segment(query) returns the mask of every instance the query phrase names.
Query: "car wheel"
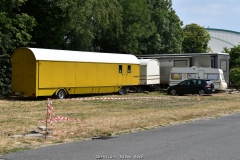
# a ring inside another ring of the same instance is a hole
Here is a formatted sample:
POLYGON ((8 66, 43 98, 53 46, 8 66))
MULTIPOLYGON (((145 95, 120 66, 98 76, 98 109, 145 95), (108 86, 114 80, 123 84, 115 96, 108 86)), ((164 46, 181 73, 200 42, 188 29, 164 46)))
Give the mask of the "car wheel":
POLYGON ((201 89, 199 91, 199 95, 201 95, 205 94, 205 91, 201 89))
POLYGON ((122 95, 126 94, 126 90, 123 86, 118 92, 121 96, 122 95))
POLYGON ((170 94, 174 96, 178 94, 177 93, 175 89, 172 89, 170 92, 170 94))
POLYGON ((62 99, 65 98, 66 94, 66 93, 63 89, 59 89, 61 90, 58 90, 56 95, 58 99, 62 99))

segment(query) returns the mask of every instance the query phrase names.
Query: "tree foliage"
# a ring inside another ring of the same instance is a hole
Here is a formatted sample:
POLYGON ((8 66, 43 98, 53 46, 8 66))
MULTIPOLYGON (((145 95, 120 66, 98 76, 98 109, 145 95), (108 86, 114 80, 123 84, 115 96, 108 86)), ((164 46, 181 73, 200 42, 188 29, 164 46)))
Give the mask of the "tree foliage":
POLYGON ((233 84, 240 85, 240 45, 236 46, 232 47, 234 48, 228 49, 229 48, 224 48, 224 52, 229 53, 230 57, 229 64, 230 75, 229 76, 230 82, 233 84))
POLYGON ((156 29, 153 35, 145 42, 148 44, 148 48, 147 52, 144 53, 147 54, 164 54, 181 53, 182 47, 183 36, 182 35, 182 22, 176 14, 174 10, 172 8, 172 4, 171 0, 148 0, 149 5, 149 9, 152 11, 151 14, 151 19, 154 23, 156 27, 156 29))
POLYGON ((117 0, 100 0, 102 1, 94 0, 89 1, 87 0, 42 0, 34 1, 28 1, 24 7, 24 11, 29 15, 34 16, 38 24, 34 29, 33 36, 32 40, 36 43, 33 47, 46 48, 62 49, 81 50, 85 51, 88 50, 93 50, 92 42, 98 32, 103 32, 114 25, 120 24, 121 20, 120 21, 121 16, 118 11, 119 7, 117 0), (36 12, 35 8, 39 8, 36 12))
POLYGON ((10 94, 11 90, 11 70, 10 55, 6 54, 2 55, 0 55, 0 96, 6 96, 10 94))
POLYGON ((230 76, 229 77, 231 84, 238 85, 240 85, 240 67, 235 67, 237 68, 232 68, 230 71, 230 76))
POLYGON ((24 4, 26 0, 1 0, 0 3, 0 96, 8 95, 10 93, 11 81, 11 66, 10 57, 15 49, 16 49, 21 46, 26 46, 31 43, 30 42, 31 36, 29 32, 33 29, 32 28, 35 24, 34 18, 26 14, 21 12, 21 6, 24 5, 24 4))
POLYGON ((236 46, 234 46, 234 47, 230 49, 226 48, 224 48, 224 52, 229 53, 230 57, 230 62, 229 62, 230 64, 229 65, 230 69, 235 68, 240 68, 240 45, 236 46))
POLYGON ((181 46, 183 38, 182 35, 181 22, 172 7, 171 1, 165 0, 143 0, 137 1, 131 0, 127 1, 123 0, 119 0, 122 10, 121 14, 122 16, 122 32, 118 32, 118 34, 114 34, 112 27, 105 32, 100 33, 95 42, 96 46, 100 46, 101 51, 108 52, 115 52, 133 54, 138 55, 145 54, 168 53, 177 53, 181 52, 181 46))
POLYGON ((21 8, 24 13, 35 18, 37 24, 34 28, 33 32, 31 32, 33 44, 30 46, 40 48, 64 49, 88 51, 114 52, 132 54, 174 53, 178 53, 181 52, 181 44, 183 40, 181 25, 182 23, 172 8, 172 4, 171 0, 142 0, 138 1, 132 0, 125 1, 125 0, 90 0, 36 0, 32 1, 28 0, 21 8))
MULTIPOLYGON (((118 1, 119 0, 101 0, 103 1, 93 0, 91 6, 89 6, 88 10, 86 10, 86 13, 88 13, 87 18, 89 22, 83 24, 83 28, 82 32, 78 32, 77 34, 73 34, 72 37, 74 38, 72 48, 73 49, 80 45, 83 47, 86 46, 84 43, 82 45, 82 40, 86 37, 88 37, 87 41, 89 45, 88 50, 95 51, 103 51, 104 46, 107 43, 101 43, 102 42, 98 40, 101 40, 106 41, 107 37, 106 36, 106 32, 111 32, 109 33, 115 36, 113 37, 118 37, 118 36, 122 31, 122 15, 121 13, 122 9, 118 1), (90 34, 89 35, 89 36, 85 36, 86 33, 90 34)), ((103 52, 113 52, 113 50, 111 49, 107 49, 103 52)), ((89 5, 89 1, 86 1, 86 5, 89 5)))
MULTIPOLYGON (((181 27, 182 23, 172 8, 172 1, 170 0, 105 0, 25 0, 0 0, 0 53, 4 58, 0 65, 3 69, 10 61, 10 57, 15 49, 26 46, 38 48, 60 49, 67 50, 95 51, 117 53, 133 54, 138 55, 145 54, 168 53, 180 53, 182 49, 181 46, 183 39, 181 27)), ((2 73, 10 75, 10 70, 6 70, 2 73)), ((3 82, 9 86, 10 81, 3 82)))
POLYGON ((186 25, 183 29, 184 39, 182 45, 184 54, 185 53, 204 53, 209 51, 210 49, 208 46, 208 44, 210 40, 210 36, 208 32, 202 27, 198 25, 193 23, 193 24, 186 25))
POLYGON ((115 44, 117 44, 118 48, 117 52, 135 54, 140 54, 147 49, 147 45, 145 42, 152 34, 155 29, 154 23, 152 22, 151 21, 151 11, 149 10, 147 2, 142 0, 140 1, 131 0, 127 1, 123 0, 119 0, 120 3, 122 7, 122 34, 119 35, 115 44))
POLYGON ((26 0, 16 0, 12 1, 6 0, 1 0, 0 3, 0 54, 12 54, 15 49, 21 46, 27 46, 30 42, 31 36, 28 32, 32 30, 32 28, 35 24, 34 18, 24 13, 22 13, 20 9, 26 0))

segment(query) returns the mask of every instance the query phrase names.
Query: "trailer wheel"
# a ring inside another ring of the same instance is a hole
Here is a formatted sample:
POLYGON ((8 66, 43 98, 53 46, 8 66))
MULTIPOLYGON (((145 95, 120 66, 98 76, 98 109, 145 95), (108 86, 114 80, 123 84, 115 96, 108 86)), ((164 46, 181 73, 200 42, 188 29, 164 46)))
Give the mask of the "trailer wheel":
POLYGON ((141 87, 137 87, 137 92, 139 93, 143 93, 144 91, 141 87))
POLYGON ((170 92, 170 94, 174 96, 178 94, 177 93, 175 89, 172 89, 170 92))
POLYGON ((205 91, 202 89, 199 90, 199 95, 201 95, 205 94, 205 91))
POLYGON ((126 94, 126 90, 123 86, 118 92, 121 96, 122 95, 126 94))
POLYGON ((58 99, 62 99, 66 97, 66 93, 64 89, 59 89, 61 90, 58 90, 56 95, 58 99))

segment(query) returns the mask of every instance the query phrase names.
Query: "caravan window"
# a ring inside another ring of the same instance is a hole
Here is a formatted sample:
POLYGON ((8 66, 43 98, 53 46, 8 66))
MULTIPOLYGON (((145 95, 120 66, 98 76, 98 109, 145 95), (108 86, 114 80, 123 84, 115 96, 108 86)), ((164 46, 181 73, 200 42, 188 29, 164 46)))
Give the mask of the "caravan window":
POLYGON ((221 68, 225 73, 227 70, 227 61, 226 60, 221 60, 220 62, 221 64, 220 68, 221 66, 220 70, 221 68))
POLYGON ((174 67, 187 67, 187 60, 174 60, 174 67))
POLYGON ((218 80, 218 74, 207 74, 207 79, 214 80, 218 80))
POLYGON ((182 78, 182 74, 176 73, 172 73, 171 75, 171 79, 174 80, 181 80, 182 78))
POLYGON ((215 56, 211 56, 211 68, 215 68, 215 58, 216 60, 215 56))

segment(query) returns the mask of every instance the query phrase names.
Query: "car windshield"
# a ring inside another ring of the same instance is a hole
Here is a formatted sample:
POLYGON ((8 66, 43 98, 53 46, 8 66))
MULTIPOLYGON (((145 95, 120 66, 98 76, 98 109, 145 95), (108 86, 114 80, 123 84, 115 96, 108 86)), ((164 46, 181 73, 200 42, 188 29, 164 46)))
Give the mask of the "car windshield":
POLYGON ((178 84, 182 86, 185 85, 189 85, 190 83, 190 81, 184 81, 178 84))

